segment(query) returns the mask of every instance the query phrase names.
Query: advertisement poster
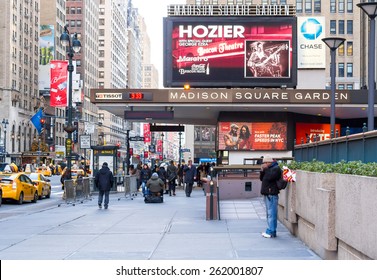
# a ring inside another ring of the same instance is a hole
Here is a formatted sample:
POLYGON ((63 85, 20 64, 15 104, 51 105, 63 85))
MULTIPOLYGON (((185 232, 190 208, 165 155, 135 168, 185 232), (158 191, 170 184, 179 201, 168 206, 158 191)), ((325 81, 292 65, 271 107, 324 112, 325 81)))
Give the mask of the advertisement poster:
POLYGON ((165 55, 165 75, 164 80, 167 86, 173 86, 179 83, 188 83, 195 86, 212 86, 228 85, 237 86, 256 85, 269 87, 278 84, 296 85, 295 74, 296 68, 294 47, 296 43, 295 28, 296 21, 289 17, 279 18, 272 18, 253 17, 245 19, 236 18, 232 20, 223 18, 219 19, 192 18, 188 19, 166 19, 165 34, 167 38, 166 48, 168 51, 165 55))
POLYGON ((218 150, 272 150, 270 151, 279 150, 287 150, 287 124, 279 122, 268 122, 264 123, 257 122, 253 123, 243 122, 220 122, 218 130, 218 150))
POLYGON ((55 107, 67 107, 67 78, 68 74, 67 70, 68 62, 64 61, 55 60, 50 62, 51 63, 51 67, 50 71, 51 75, 50 88, 50 106, 55 107))
POLYGON ((40 49, 39 54, 39 65, 38 69, 39 73, 39 87, 38 87, 40 91, 49 90, 50 88, 50 63, 54 58, 55 48, 54 50, 55 41, 54 43, 55 35, 54 25, 40 25, 40 29, 39 46, 40 49))
POLYGON ((327 46, 322 40, 325 36, 325 17, 298 17, 297 21, 298 27, 298 34, 297 38, 298 44, 298 53, 297 57, 298 61, 298 69, 321 69, 326 68, 326 52, 327 46))
MULTIPOLYGON (((329 124, 313 123, 296 123, 296 144, 307 143, 309 137, 309 143, 314 142, 317 137, 319 142, 320 141, 326 140, 331 138, 331 125, 329 124)), ((340 136, 341 130, 341 128, 339 124, 335 124, 335 130, 337 130, 340 136)))

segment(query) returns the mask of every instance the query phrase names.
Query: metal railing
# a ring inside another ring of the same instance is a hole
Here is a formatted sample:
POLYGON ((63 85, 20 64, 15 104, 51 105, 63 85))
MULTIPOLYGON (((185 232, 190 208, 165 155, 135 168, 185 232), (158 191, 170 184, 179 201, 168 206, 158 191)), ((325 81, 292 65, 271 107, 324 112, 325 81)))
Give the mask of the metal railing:
POLYGON ((294 146, 293 157, 294 155, 295 160, 299 162, 316 160, 325 162, 326 163, 334 163, 342 161, 360 161, 364 163, 373 162, 377 162, 377 130, 338 137, 326 140, 297 145, 294 146))

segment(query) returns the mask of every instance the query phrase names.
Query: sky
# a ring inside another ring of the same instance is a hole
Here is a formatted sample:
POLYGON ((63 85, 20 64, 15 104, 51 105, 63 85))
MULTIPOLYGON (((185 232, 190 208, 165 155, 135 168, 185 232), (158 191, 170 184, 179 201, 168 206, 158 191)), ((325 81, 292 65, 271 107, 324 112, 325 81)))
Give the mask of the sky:
POLYGON ((174 4, 186 4, 186 0, 132 0, 133 6, 139 10, 139 14, 144 17, 147 27, 147 31, 151 41, 151 63, 157 67, 159 74, 159 87, 162 88, 163 86, 162 82, 163 72, 163 18, 167 16, 167 6, 174 4))

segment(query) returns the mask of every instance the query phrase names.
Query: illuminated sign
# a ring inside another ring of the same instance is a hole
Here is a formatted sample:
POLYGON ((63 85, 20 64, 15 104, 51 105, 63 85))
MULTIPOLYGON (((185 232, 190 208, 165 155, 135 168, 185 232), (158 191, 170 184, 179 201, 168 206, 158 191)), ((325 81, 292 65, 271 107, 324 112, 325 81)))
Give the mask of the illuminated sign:
MULTIPOLYGON (((329 124, 317 123, 296 123, 296 144, 316 142, 317 141, 321 141, 331 139, 331 125, 329 124)), ((335 127, 339 134, 340 136, 341 129, 340 124, 336 124, 335 127)))
POLYGON ((297 85, 296 40, 296 17, 236 17, 232 18, 212 17, 169 17, 164 19, 164 87, 183 87, 186 83, 192 87, 279 87, 283 85, 293 87, 297 85))
POLYGON ((279 150, 287 150, 287 124, 280 122, 255 122, 251 123, 247 122, 220 122, 218 125, 218 150, 261 150, 265 151, 268 150, 272 151, 279 150))
POLYGON ((283 5, 277 4, 267 5, 263 4, 251 5, 243 5, 234 4, 230 5, 168 5, 168 15, 171 16, 292 16, 296 14, 296 10, 294 5, 283 5))
POLYGON ((123 94, 121 93, 102 93, 98 92, 97 94, 96 92, 95 98, 99 100, 103 100, 108 99, 115 100, 119 99, 118 100, 123 98, 123 94))
POLYGON ((126 101, 127 100, 136 100, 134 101, 143 100, 149 101, 153 100, 153 93, 149 92, 135 91, 131 91, 133 92, 127 92, 124 97, 126 101))

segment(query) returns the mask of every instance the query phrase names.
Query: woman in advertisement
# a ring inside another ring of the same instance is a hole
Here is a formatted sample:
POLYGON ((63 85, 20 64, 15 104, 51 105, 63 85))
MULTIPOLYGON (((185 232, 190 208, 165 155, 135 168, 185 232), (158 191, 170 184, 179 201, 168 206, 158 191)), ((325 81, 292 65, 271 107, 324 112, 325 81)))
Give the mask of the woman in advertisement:
POLYGON ((244 124, 245 125, 242 125, 240 130, 238 142, 238 149, 241 150, 251 150, 252 148, 251 135, 250 130, 248 126, 244 124))

